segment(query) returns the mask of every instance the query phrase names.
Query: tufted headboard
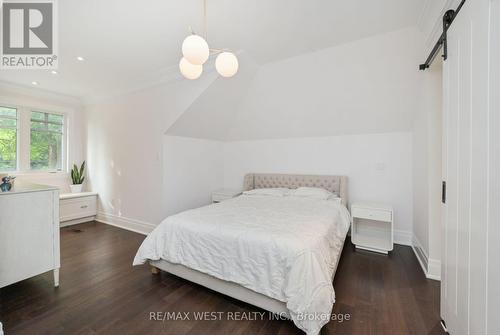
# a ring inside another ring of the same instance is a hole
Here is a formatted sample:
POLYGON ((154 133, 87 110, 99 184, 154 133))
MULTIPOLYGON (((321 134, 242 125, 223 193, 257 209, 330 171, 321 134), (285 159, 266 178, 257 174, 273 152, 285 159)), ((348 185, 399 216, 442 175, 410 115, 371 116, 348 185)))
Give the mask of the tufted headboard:
POLYGON ((244 178, 244 191, 260 188, 271 188, 284 187, 292 189, 300 187, 319 187, 335 193, 342 199, 342 203, 347 207, 347 176, 310 175, 278 174, 247 174, 244 178))

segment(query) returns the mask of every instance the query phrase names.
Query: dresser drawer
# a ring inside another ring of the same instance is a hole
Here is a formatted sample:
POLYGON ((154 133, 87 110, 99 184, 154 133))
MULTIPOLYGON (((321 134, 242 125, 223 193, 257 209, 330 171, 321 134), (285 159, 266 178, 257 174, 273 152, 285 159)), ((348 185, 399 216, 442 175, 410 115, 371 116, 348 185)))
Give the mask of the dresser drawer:
POLYGON ((354 207, 353 209, 352 207, 352 217, 355 218, 359 218, 380 221, 391 222, 392 220, 392 214, 390 211, 373 209, 363 208, 354 207))
POLYGON ((96 215, 96 196, 86 196, 88 197, 83 197, 67 199, 60 199, 60 221, 62 222, 96 215))

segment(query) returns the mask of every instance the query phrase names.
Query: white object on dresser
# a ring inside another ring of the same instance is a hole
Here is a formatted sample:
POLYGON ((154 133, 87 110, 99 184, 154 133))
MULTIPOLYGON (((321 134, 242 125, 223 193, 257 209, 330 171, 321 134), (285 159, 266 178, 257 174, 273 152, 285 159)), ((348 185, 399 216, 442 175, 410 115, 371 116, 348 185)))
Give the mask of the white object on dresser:
POLYGON ((352 228, 351 231, 352 241, 357 248, 386 254, 393 249, 393 211, 392 207, 385 205, 373 203, 368 203, 356 202, 351 205, 352 228))
POLYGON ((17 181, 10 192, 0 192, 0 288, 52 270, 54 277, 54 286, 59 286, 60 251, 59 216, 59 190, 54 187, 22 183, 17 181))
POLYGON ((60 217, 61 227, 67 226, 80 223, 94 220, 97 214, 97 193, 93 192, 84 192, 80 193, 76 193, 60 194, 60 217))
POLYGON ((212 192, 212 203, 216 203, 239 196, 242 192, 238 190, 226 189, 219 189, 219 190, 212 192))

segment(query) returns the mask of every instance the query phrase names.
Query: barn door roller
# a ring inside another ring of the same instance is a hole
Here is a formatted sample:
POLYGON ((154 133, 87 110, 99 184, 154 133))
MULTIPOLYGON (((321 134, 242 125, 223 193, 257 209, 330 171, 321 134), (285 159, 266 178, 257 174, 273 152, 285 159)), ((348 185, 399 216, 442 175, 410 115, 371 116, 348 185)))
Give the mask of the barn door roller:
POLYGON ((462 0, 456 10, 451 9, 445 12, 443 19, 443 31, 437 42, 433 48, 430 54, 424 63, 419 65, 419 70, 425 70, 430 67, 436 56, 442 47, 443 50, 443 54, 442 56, 445 61, 447 58, 447 32, 449 28, 461 9, 464 4, 466 0, 462 0))

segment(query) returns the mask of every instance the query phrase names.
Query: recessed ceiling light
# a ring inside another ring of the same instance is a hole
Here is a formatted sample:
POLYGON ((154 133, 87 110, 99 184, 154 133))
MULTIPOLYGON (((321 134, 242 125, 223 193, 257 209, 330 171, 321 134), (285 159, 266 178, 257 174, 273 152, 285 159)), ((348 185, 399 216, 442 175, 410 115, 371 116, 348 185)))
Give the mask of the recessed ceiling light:
POLYGON ((39 82, 35 81, 32 81, 32 85, 36 85, 35 86, 39 85, 39 82))
POLYGON ((83 57, 79 56, 77 58, 78 61, 84 61, 85 59, 83 57))
POLYGON ((52 69, 51 74, 56 75, 59 73, 55 70, 53 70, 52 69))

